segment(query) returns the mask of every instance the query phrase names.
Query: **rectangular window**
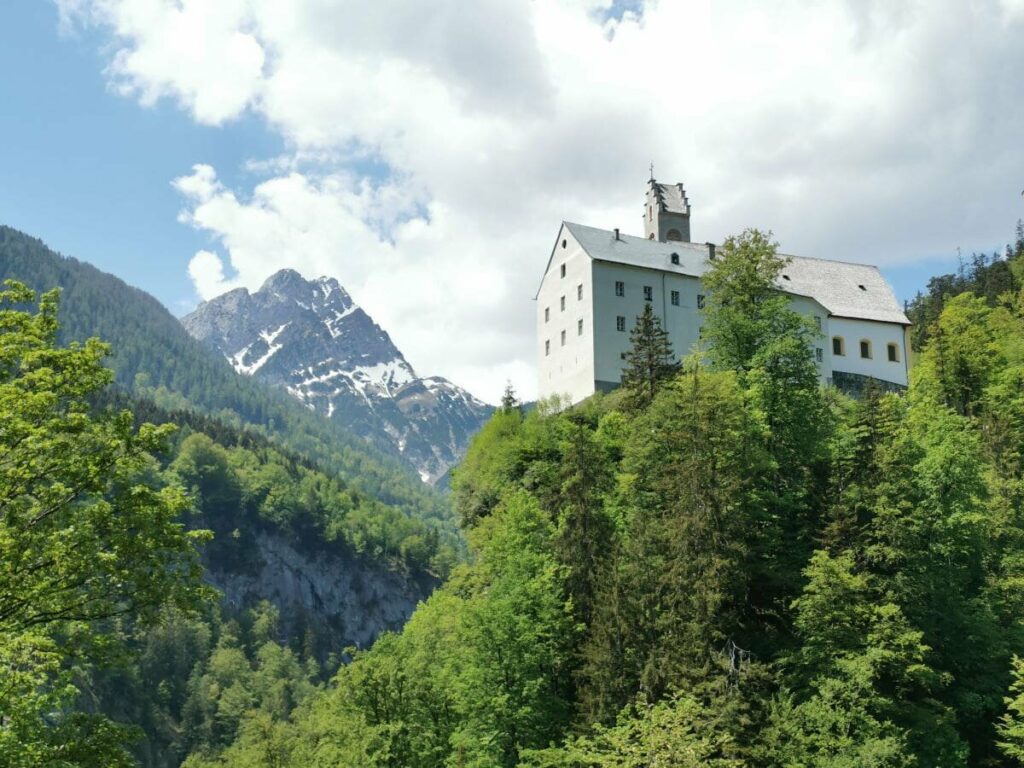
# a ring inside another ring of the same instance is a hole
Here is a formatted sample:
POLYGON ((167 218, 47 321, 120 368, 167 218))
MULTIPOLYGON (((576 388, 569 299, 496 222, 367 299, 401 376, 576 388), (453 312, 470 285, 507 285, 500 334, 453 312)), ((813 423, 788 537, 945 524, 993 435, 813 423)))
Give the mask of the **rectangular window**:
POLYGON ((577 323, 577 333, 580 337, 583 333, 583 320, 579 319, 577 323))
POLYGON ((560 267, 560 277, 563 278, 566 276, 566 266, 567 265, 563 264, 560 267))
POLYGON ((582 301, 583 297, 583 285, 579 284, 577 288, 577 299, 582 301))
POLYGON ((550 308, 546 307, 544 311, 544 319, 545 323, 549 322, 550 316, 550 308))
POLYGON ((626 360, 627 358, 627 353, 625 352, 621 352, 620 355, 620 359, 622 360, 626 360))
POLYGON ((616 321, 616 327, 617 331, 621 332, 625 332, 626 328, 626 318, 623 316, 617 316, 616 321))
POLYGON ((624 282, 620 281, 615 281, 615 294, 618 298, 624 296, 624 282))
POLYGON ((565 311, 566 301, 565 296, 561 296, 563 297, 560 297, 560 309, 561 311, 565 311))
POLYGON ((560 338, 561 346, 565 347, 566 339, 566 331, 562 330, 560 334, 560 338))
POLYGON ((822 363, 824 359, 823 348, 816 348, 815 352, 816 356, 817 363, 822 363))
POLYGON ((644 286, 643 290, 644 296, 644 301, 653 301, 653 288, 650 286, 644 286))
POLYGON ((676 290, 672 290, 670 296, 671 304, 675 306, 679 306, 680 302, 680 292, 676 290))
POLYGON ((844 349, 844 345, 842 337, 833 337, 832 342, 833 355, 840 356, 844 356, 845 352, 844 349))
POLYGON ((814 317, 816 324, 818 331, 822 330, 822 319, 819 315, 814 317))
POLYGON ((862 340, 860 343, 860 354, 862 358, 869 359, 871 358, 871 349, 870 342, 866 340, 862 340))
POLYGON ((704 295, 697 295, 697 305, 698 309, 703 309, 705 305, 705 299, 704 295))
POLYGON ((899 362, 897 345, 892 343, 888 344, 888 358, 890 362, 899 362))
POLYGON ((550 340, 545 340, 545 356, 549 356, 550 352, 550 340))

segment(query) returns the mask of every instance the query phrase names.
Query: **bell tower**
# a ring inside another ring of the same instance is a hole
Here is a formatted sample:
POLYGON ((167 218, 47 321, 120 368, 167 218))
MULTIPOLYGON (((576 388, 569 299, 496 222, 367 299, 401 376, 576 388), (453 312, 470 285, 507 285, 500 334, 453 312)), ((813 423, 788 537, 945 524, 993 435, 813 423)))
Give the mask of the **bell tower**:
POLYGON ((643 217, 645 238, 660 241, 675 241, 690 242, 690 205, 683 184, 660 184, 653 177, 653 172, 647 187, 643 217))

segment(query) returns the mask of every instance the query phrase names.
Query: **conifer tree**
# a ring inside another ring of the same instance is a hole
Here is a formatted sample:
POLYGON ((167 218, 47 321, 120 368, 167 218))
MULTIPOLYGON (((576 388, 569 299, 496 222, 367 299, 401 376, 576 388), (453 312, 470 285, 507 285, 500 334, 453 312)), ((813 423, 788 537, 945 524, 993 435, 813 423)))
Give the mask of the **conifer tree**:
POLYGON ((637 317, 636 323, 630 334, 631 347, 626 356, 627 364, 622 377, 623 387, 630 393, 629 401, 633 409, 639 410, 649 405, 664 382, 672 378, 678 367, 674 360, 673 351, 666 331, 663 326, 660 318, 654 314, 651 304, 647 303, 642 314, 637 317))
POLYGON ((510 413, 514 411, 521 412, 521 403, 511 382, 507 380, 501 401, 501 410, 506 413, 510 413))

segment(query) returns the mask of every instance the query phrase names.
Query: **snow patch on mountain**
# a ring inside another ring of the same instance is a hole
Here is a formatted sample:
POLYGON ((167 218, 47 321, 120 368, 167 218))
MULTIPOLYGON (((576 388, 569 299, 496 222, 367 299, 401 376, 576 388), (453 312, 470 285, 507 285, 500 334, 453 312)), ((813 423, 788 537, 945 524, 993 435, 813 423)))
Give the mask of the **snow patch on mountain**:
POLYGON ((192 335, 222 353, 239 373, 255 376, 282 387, 305 405, 331 419, 342 420, 358 435, 404 459, 427 482, 434 482, 462 457, 469 440, 493 409, 442 377, 420 378, 388 336, 333 278, 305 279, 291 269, 272 274, 258 292, 236 289, 203 304, 181 321, 192 335))

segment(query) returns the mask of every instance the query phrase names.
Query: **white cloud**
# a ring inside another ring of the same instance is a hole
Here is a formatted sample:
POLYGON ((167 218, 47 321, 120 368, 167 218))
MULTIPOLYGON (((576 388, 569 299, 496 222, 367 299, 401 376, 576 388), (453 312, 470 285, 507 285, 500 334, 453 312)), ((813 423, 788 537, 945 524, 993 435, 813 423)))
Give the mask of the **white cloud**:
POLYGON ((509 375, 525 395, 533 394, 533 291, 560 219, 637 229, 647 162, 653 159, 659 176, 686 182, 694 205, 694 239, 717 240, 748 225, 772 229, 788 251, 893 264, 953 249, 995 246, 1020 214, 1022 95, 1024 8, 1019 0, 957 2, 712 2, 662 0, 609 20, 609 2, 502 0, 356 3, 339 0, 58 0, 65 17, 109 29, 115 48, 108 71, 114 86, 144 103, 172 97, 199 122, 219 125, 252 110, 285 138, 287 154, 252 164, 270 175, 252 190, 223 188, 212 168, 201 166, 174 182, 186 201, 185 221, 216 236, 225 259, 203 250, 188 267, 201 297, 234 285, 254 286, 282 266, 338 277, 393 336, 422 374, 443 374, 493 401, 509 375), (355 169, 371 157, 393 171, 384 182, 361 178, 355 169))

